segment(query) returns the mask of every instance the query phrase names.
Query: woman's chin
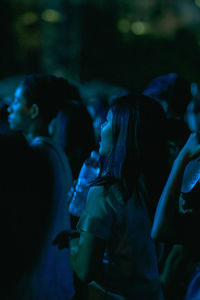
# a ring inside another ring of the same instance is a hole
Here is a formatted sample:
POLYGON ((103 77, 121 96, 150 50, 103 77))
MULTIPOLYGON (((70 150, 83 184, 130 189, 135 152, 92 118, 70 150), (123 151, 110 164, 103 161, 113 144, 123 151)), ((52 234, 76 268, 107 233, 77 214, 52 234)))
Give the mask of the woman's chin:
POLYGON ((103 155, 102 149, 101 144, 98 151, 100 155, 103 155))
POLYGON ((102 146, 102 142, 100 142, 99 147, 98 153, 102 156, 104 156, 104 157, 109 155, 112 150, 108 149, 107 144, 106 146, 104 142, 104 147, 102 146))

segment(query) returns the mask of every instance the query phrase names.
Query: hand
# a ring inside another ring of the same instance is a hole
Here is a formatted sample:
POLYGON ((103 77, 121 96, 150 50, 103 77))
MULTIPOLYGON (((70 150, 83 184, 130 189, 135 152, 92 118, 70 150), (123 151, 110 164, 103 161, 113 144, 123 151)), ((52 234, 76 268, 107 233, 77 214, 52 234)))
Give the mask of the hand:
POLYGON ((180 152, 179 156, 185 157, 184 158, 188 161, 193 159, 200 155, 200 134, 199 132, 197 133, 192 133, 189 137, 186 143, 180 152))
POLYGON ((71 239, 77 238, 81 235, 80 234, 77 230, 65 230, 61 232, 60 232, 53 241, 52 244, 53 246, 57 245, 60 250, 65 248, 69 248, 69 243, 71 239))
POLYGON ((58 246, 58 250, 59 249, 69 248, 70 235, 70 231, 66 230, 65 230, 61 232, 60 232, 53 241, 52 244, 53 245, 55 246, 56 245, 58 246))

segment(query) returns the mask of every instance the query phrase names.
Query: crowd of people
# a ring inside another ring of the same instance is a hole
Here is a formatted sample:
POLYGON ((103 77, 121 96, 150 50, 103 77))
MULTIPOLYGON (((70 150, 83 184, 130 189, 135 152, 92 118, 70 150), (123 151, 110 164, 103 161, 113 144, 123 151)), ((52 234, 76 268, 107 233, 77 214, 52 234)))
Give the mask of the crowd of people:
POLYGON ((0 184, 2 195, 1 203, 2 209, 1 226, 2 248, 2 276, 0 292, 0 300, 104 300, 108 299, 131 300, 200 300, 200 250, 197 233, 200 225, 200 204, 198 199, 200 194, 200 137, 199 133, 200 93, 197 83, 187 81, 178 74, 171 73, 153 79, 139 93, 126 89, 106 99, 96 99, 91 107, 82 99, 80 88, 67 79, 48 74, 32 74, 25 76, 17 88, 8 106, 1 98, 0 115, 1 172, 0 184))

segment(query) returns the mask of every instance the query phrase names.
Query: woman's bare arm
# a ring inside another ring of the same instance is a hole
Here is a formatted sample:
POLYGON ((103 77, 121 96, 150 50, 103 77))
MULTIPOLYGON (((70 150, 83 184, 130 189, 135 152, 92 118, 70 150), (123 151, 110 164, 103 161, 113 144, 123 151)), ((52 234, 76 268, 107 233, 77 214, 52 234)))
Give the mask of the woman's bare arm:
POLYGON ((99 238, 88 232, 80 232, 80 238, 76 239, 72 239, 70 242, 70 263, 73 269, 77 275, 82 281, 86 281, 88 282, 94 280, 101 271, 102 263, 105 247, 105 241, 99 238))
POLYGON ((189 138, 187 142, 183 148, 180 152, 174 163, 168 179, 160 198, 156 211, 152 231, 152 238, 157 239, 164 240, 168 239, 168 240, 176 234, 176 227, 175 227, 178 210, 179 199, 181 191, 181 186, 183 174, 185 167, 189 161, 197 156, 200 152, 199 137, 199 133, 192 133, 189 138))

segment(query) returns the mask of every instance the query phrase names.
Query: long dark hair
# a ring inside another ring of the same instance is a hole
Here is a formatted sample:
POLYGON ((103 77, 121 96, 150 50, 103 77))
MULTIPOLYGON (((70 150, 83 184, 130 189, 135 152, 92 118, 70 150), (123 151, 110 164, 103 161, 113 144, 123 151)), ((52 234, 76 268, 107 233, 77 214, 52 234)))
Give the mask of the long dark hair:
POLYGON ((113 181, 118 182, 127 199, 134 193, 141 195, 141 192, 147 196, 146 198, 150 209, 153 212, 167 176, 168 167, 166 138, 165 121, 165 115, 161 105, 151 98, 140 94, 130 94, 114 100, 110 108, 113 114, 113 147, 111 152, 106 159, 101 178, 95 184, 111 184, 113 181))
POLYGON ((90 156, 91 151, 96 150, 96 146, 95 139, 94 130, 91 117, 87 109, 84 105, 79 102, 71 101, 66 101, 65 105, 58 115, 60 119, 62 127, 60 130, 61 132, 61 144, 69 160, 72 169, 73 177, 77 178, 80 171, 82 165, 86 158, 90 156))

